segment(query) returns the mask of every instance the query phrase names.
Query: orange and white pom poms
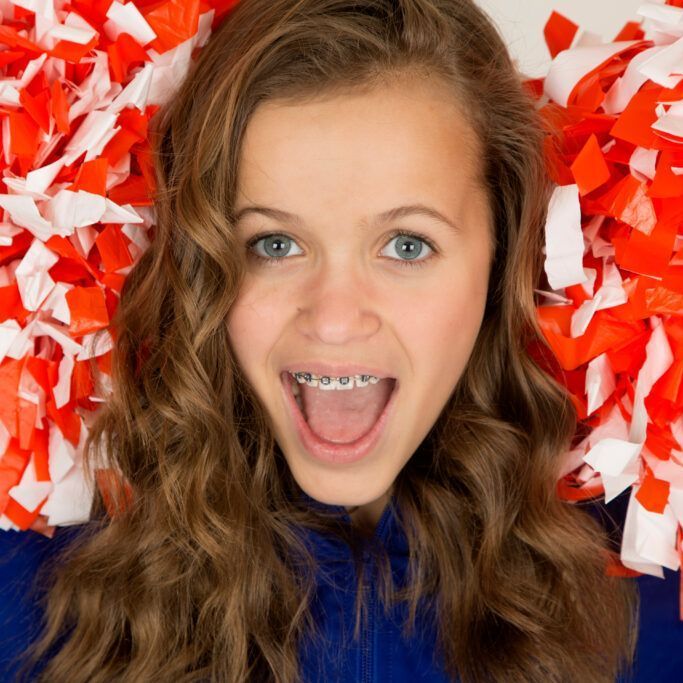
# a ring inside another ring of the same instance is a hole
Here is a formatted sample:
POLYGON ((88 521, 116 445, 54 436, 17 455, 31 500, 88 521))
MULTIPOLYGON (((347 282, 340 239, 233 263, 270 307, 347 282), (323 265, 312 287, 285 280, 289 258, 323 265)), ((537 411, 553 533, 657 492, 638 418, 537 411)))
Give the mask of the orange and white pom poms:
POLYGON ((116 0, 0 0, 0 130, 1 134, 0 233, 0 529, 24 530, 32 528, 51 536, 55 526, 87 522, 93 494, 84 483, 81 455, 89 418, 106 397, 96 393, 90 369, 93 358, 102 372, 108 373, 112 345, 109 327, 126 274, 149 244, 148 232, 154 221, 152 201, 154 182, 147 135, 149 119, 183 79, 196 49, 204 45, 217 21, 236 4, 236 0, 184 0, 120 2, 116 0))
POLYGON ((548 169, 556 185, 549 207, 546 229, 545 272, 549 286, 538 309, 539 324, 557 359, 556 377, 568 387, 587 435, 567 454, 558 490, 564 498, 576 500, 604 494, 606 502, 631 489, 619 560, 613 571, 664 576, 663 567, 679 571, 683 557, 681 526, 683 519, 683 2, 644 3, 637 12, 645 22, 627 24, 614 42, 605 44, 589 34, 579 35, 578 27, 554 12, 546 27, 546 38, 554 59, 545 79, 530 83, 541 99, 541 109, 550 133, 545 140, 548 169))

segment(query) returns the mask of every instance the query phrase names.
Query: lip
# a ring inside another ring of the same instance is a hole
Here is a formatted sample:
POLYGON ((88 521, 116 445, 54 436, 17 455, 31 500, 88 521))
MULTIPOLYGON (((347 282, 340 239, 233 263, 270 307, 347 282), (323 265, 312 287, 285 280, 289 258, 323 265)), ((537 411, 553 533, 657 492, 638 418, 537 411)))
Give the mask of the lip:
MULTIPOLYGON (((352 442, 342 444, 331 442, 321 438, 313 433, 300 410, 290 388, 291 378, 284 370, 280 375, 281 383, 287 405, 294 422, 299 440, 309 455, 315 459, 326 464, 348 464, 357 462, 370 454, 377 445, 384 434, 386 426, 393 413, 399 389, 399 381, 395 379, 395 385, 391 395, 380 416, 372 428, 365 434, 352 442)), ((357 374, 374 374, 363 370, 357 374)))
POLYGON ((293 372, 306 371, 321 376, 330 376, 339 377, 355 375, 372 375, 382 379, 389 378, 396 379, 391 373, 380 368, 365 365, 344 363, 344 364, 327 363, 305 360, 299 363, 291 363, 282 368, 282 371, 293 372))

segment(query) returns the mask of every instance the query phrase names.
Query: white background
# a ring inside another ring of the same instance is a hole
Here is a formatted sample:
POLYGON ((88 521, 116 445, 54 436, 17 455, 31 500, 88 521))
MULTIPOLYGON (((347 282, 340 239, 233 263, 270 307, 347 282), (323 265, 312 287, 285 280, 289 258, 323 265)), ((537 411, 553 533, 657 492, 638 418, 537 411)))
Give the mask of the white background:
POLYGON ((635 13, 645 0, 475 0, 493 18, 503 34, 513 56, 522 72, 529 76, 544 76, 551 60, 543 37, 543 28, 552 11, 556 10, 579 25, 580 29, 600 35, 606 42, 611 41, 627 21, 644 19, 635 13))

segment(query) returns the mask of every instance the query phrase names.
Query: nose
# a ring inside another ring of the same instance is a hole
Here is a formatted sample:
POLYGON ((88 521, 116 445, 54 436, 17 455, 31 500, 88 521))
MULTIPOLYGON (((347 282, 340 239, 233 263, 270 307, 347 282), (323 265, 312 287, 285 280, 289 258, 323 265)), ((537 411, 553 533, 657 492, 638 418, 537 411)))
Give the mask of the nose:
POLYGON ((301 294, 297 318, 297 330, 313 342, 331 345, 344 345, 368 339, 379 330, 381 319, 372 302, 371 287, 365 278, 356 270, 349 266, 347 261, 344 265, 340 264, 334 268, 327 264, 326 270, 305 283, 305 290, 301 294))

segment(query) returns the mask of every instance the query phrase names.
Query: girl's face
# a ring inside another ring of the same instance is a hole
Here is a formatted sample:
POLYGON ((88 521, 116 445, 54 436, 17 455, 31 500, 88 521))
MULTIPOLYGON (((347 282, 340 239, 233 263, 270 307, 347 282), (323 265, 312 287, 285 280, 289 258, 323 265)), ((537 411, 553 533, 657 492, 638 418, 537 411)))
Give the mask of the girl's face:
POLYGON ((475 137, 450 94, 440 82, 414 81, 379 87, 370 93, 337 96, 297 105, 261 103, 248 124, 241 156, 236 210, 238 235, 248 254, 247 275, 228 319, 230 341, 242 370, 269 413, 277 441, 299 486, 310 496, 323 503, 359 507, 358 518, 370 521, 380 515, 397 475, 431 429, 452 392, 471 354, 483 317, 492 252, 486 192, 477 179, 481 161, 475 137), (297 425, 296 406, 286 369, 336 377, 364 374, 395 378, 347 391, 302 387, 312 427, 338 445, 317 450, 297 425), (375 440, 358 451, 338 444, 374 428, 375 440), (419 205, 426 208, 383 216, 392 209, 419 205), (389 411, 375 424, 390 395, 389 411))

